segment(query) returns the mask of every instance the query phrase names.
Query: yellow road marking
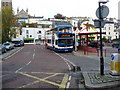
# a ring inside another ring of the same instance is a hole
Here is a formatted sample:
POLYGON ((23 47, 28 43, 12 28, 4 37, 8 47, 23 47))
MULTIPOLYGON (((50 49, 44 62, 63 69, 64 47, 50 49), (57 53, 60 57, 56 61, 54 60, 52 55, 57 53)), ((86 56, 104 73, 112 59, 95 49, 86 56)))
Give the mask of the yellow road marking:
POLYGON ((68 78, 68 76, 69 75, 65 74, 61 84, 59 89, 61 90, 61 88, 65 88, 68 78))
POLYGON ((37 81, 35 81, 26 85, 24 85, 18 88, 22 88, 27 86, 32 85, 41 81, 46 82, 53 85, 58 86, 62 88, 65 88, 67 82, 68 76, 69 75, 65 74, 61 84, 59 84, 46 80, 47 79, 58 75, 62 73, 54 73, 53 75, 46 77, 42 79, 28 74, 22 72, 18 72, 21 74, 32 78, 37 79, 37 81), (66 80, 66 81, 65 82, 65 80, 66 80))
POLYGON ((46 74, 66 74, 64 73, 55 73, 43 72, 16 72, 19 73, 26 73, 37 74, 41 73, 46 74))
POLYGON ((24 88, 31 85, 35 84, 40 82, 40 80, 37 80, 31 83, 29 83, 18 88, 24 88))

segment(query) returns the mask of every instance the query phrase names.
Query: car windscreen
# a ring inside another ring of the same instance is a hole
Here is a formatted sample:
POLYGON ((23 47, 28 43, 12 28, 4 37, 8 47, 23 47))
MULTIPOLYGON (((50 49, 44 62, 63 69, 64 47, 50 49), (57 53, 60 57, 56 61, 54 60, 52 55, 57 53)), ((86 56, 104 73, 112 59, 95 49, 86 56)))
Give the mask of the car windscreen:
POLYGON ((12 43, 16 44, 20 43, 20 41, 12 41, 12 43))
POLYGON ((4 43, 5 47, 6 46, 10 45, 10 43, 4 43))

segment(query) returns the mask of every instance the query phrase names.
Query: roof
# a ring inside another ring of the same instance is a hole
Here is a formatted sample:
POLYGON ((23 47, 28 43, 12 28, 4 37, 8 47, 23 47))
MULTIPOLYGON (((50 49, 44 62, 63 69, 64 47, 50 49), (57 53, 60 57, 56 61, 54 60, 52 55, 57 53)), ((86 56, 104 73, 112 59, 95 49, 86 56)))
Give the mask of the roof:
POLYGON ((62 25, 66 25, 71 26, 73 25, 67 22, 57 22, 59 21, 55 22, 54 21, 53 25, 59 26, 62 25))
POLYGON ((35 17, 37 16, 31 16, 28 18, 43 18, 43 16, 39 17, 41 16, 35 17))
POLYGON ((105 23, 113 23, 114 25, 114 22, 112 21, 105 20, 105 23))

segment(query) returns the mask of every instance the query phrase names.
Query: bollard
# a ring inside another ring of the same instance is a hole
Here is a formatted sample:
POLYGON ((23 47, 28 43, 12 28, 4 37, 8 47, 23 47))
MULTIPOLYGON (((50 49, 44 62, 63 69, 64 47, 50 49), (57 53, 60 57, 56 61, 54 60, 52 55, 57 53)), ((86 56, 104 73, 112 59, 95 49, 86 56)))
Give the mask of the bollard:
POLYGON ((120 75, 120 54, 118 53, 113 53, 111 56, 110 71, 112 72, 109 74, 114 75, 120 75))
POLYGON ((86 55, 86 50, 84 48, 84 55, 86 55))

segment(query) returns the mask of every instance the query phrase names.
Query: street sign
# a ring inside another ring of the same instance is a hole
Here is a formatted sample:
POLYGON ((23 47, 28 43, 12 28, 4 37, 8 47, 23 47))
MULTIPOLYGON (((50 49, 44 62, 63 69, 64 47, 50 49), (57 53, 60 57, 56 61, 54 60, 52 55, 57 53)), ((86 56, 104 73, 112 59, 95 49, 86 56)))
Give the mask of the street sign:
MULTIPOLYGON (((100 28, 100 20, 96 20, 95 18, 94 23, 94 27, 96 28, 100 28)), ((105 22, 103 21, 101 21, 101 28, 104 28, 105 22)))
POLYGON ((99 7, 96 11, 96 14, 97 18, 100 18, 99 14, 99 10, 101 8, 101 17, 102 19, 107 17, 109 13, 109 8, 107 6, 103 5, 101 6, 100 7, 100 8, 99 7))
POLYGON ((114 55, 111 55, 111 59, 114 60, 114 55))

